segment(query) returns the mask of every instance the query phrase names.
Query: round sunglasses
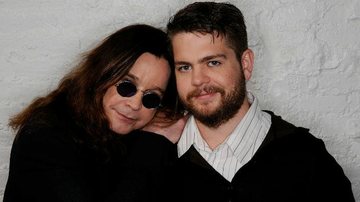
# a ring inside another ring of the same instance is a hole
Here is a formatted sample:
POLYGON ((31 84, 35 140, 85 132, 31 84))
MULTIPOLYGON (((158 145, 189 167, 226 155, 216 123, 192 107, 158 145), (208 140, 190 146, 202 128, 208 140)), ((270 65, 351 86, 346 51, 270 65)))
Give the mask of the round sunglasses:
MULTIPOLYGON (((142 98, 142 102, 143 106, 149 109, 155 109, 161 106, 161 97, 157 93, 150 91, 145 91, 143 94, 142 98)), ((118 94, 122 96, 123 97, 130 97, 134 96, 137 92, 138 90, 135 84, 128 80, 125 80, 115 85, 117 89, 118 94)))

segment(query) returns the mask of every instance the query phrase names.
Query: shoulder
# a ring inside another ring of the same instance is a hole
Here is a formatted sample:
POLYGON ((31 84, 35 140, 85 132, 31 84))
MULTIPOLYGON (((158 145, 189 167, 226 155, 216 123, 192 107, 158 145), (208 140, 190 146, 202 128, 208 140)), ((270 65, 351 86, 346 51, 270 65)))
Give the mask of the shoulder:
POLYGON ((321 139, 316 137, 309 132, 309 129, 301 127, 298 127, 284 120, 280 117, 271 112, 267 111, 271 116, 272 123, 268 133, 261 146, 260 147, 261 150, 265 149, 267 152, 276 153, 283 155, 292 155, 301 157, 306 158, 311 158, 313 159, 317 157, 324 156, 331 157, 327 151, 324 143, 321 139))
POLYGON ((266 138, 266 145, 262 147, 261 152, 258 153, 260 158, 267 159, 263 161, 271 164, 271 168, 277 169, 277 171, 282 177, 284 173, 289 173, 290 178, 295 182, 297 179, 293 177, 298 176, 299 183, 308 182, 307 189, 314 190, 318 193, 325 194, 323 193, 329 194, 338 200, 338 199, 349 196, 351 199, 351 186, 340 165, 332 155, 327 150, 323 140, 312 135, 308 129, 294 126, 294 125, 285 121, 278 116, 272 114, 272 125, 267 137, 266 138))
POLYGON ((165 163, 173 160, 177 158, 176 145, 171 142, 166 138, 160 135, 154 133, 138 130, 136 130, 124 136, 123 139, 127 149, 128 158, 131 158, 131 161, 136 161, 141 162, 145 164, 149 164, 155 165, 165 163))
POLYGON ((18 132, 14 140, 12 148, 12 157, 15 158, 20 159, 24 157, 32 158, 35 162, 37 160, 41 161, 47 159, 53 161, 62 161, 66 162, 68 158, 74 157, 73 153, 76 146, 75 142, 72 137, 71 130, 63 119, 52 113, 46 110, 34 115, 18 132))
POLYGON ((51 148, 51 147, 55 145, 59 145, 65 142, 67 142, 71 140, 70 136, 66 134, 65 130, 61 129, 62 128, 55 126, 57 125, 48 125, 33 123, 35 124, 29 123, 19 130, 16 137, 14 141, 14 146, 33 147, 42 147, 46 146, 51 148))
POLYGON ((157 147, 171 147, 176 146, 166 138, 164 136, 149 132, 140 130, 136 130, 124 136, 125 141, 129 142, 132 145, 137 146, 141 146, 147 148, 152 147, 150 148, 157 147))
POLYGON ((312 135, 309 131, 309 129, 301 127, 295 126, 294 124, 290 123, 285 120, 280 116, 274 114, 274 113, 270 111, 265 111, 271 115, 271 126, 268 133, 267 137, 271 142, 271 140, 290 139, 296 139, 297 141, 301 141, 301 140, 305 141, 316 142, 321 142, 321 140, 312 135))
POLYGON ((300 164, 305 165, 311 165, 315 167, 324 167, 340 169, 339 165, 333 157, 327 150, 323 140, 314 136, 310 133, 308 129, 296 126, 284 120, 279 116, 271 114, 272 118, 272 125, 264 141, 259 150, 260 156, 271 156, 276 159, 282 159, 287 162, 293 162, 295 166, 300 164))
POLYGON ((296 126, 281 119, 282 118, 271 113, 272 119, 272 125, 265 139, 256 154, 260 159, 265 159, 273 165, 285 165, 309 169, 313 171, 320 169, 318 168, 333 167, 339 167, 337 163, 330 153, 327 150, 323 141, 310 133, 308 129, 296 126))

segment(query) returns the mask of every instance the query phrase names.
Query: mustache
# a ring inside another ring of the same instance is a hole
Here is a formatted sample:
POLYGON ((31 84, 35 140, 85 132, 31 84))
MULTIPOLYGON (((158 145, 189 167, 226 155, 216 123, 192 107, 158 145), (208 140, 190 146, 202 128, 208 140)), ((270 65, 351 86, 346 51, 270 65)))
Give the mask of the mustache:
POLYGON ((221 93, 219 94, 224 95, 225 93, 224 89, 220 88, 221 87, 211 86, 204 86, 206 87, 198 88, 190 92, 187 96, 187 100, 189 100, 194 97, 196 97, 202 94, 203 92, 208 93, 221 93))

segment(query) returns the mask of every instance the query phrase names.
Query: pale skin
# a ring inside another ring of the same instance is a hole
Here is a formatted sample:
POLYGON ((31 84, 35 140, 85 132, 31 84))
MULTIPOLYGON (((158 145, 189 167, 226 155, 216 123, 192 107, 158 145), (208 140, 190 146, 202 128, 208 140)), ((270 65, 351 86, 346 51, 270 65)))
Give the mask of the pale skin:
POLYGON ((176 143, 180 139, 182 131, 183 130, 187 120, 189 116, 187 115, 174 122, 168 123, 165 119, 165 121, 158 117, 156 117, 147 125, 143 128, 143 130, 155 133, 162 135, 172 142, 172 143, 176 143))
POLYGON ((135 96, 129 97, 123 97, 118 94, 115 86, 108 87, 103 99, 103 105, 105 113, 110 123, 110 128, 115 132, 121 135, 127 134, 133 130, 140 129, 162 135, 175 144, 179 139, 188 117, 186 116, 174 122, 163 121, 159 112, 155 118, 154 117, 158 110, 155 109, 148 109, 143 106, 142 101, 143 92, 150 90, 160 95, 165 91, 170 75, 169 63, 163 58, 159 58, 149 53, 144 53, 138 58, 128 74, 123 78, 131 81, 136 85, 138 90, 135 96))
POLYGON ((150 90, 160 95, 165 91, 170 75, 169 63, 163 58, 159 58, 149 53, 144 53, 138 58, 128 74, 123 78, 132 81, 137 87, 138 91, 133 97, 123 97, 118 94, 115 86, 108 87, 103 99, 103 105, 105 113, 110 123, 110 128, 115 132, 122 135, 126 134, 136 129, 140 129, 150 122, 156 113, 156 109, 148 109, 143 106, 142 101, 143 92, 150 90))
MULTIPOLYGON (((254 54, 250 49, 245 50, 241 58, 237 58, 235 52, 227 44, 225 39, 221 36, 197 33, 182 32, 172 36, 172 43, 175 62, 177 86, 180 98, 185 101, 189 93, 195 90, 203 89, 207 86, 215 86, 224 89, 226 93, 229 93, 229 89, 233 89, 237 79, 240 79, 240 71, 243 71, 246 80, 250 80, 253 68, 254 54)), ((197 120, 196 123, 204 140, 206 141, 210 148, 214 149, 226 139, 242 119, 250 107, 249 101, 245 98, 240 110, 229 120, 216 128, 210 128, 197 120)), ((210 113, 220 106, 221 94, 216 92, 210 93, 203 91, 199 96, 193 97, 189 100, 196 108, 196 109, 205 113, 210 113)))

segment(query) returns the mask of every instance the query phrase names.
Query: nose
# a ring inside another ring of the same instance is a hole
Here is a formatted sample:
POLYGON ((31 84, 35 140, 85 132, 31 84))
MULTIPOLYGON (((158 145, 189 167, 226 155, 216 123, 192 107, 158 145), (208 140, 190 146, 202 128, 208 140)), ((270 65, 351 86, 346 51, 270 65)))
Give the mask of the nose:
POLYGON ((203 68, 193 68, 192 75, 192 79, 191 81, 194 86, 199 86, 205 83, 208 83, 210 80, 206 72, 203 68))
POLYGON ((136 94, 131 97, 128 98, 127 104, 132 110, 136 111, 141 109, 142 105, 142 92, 140 91, 139 90, 136 94))

